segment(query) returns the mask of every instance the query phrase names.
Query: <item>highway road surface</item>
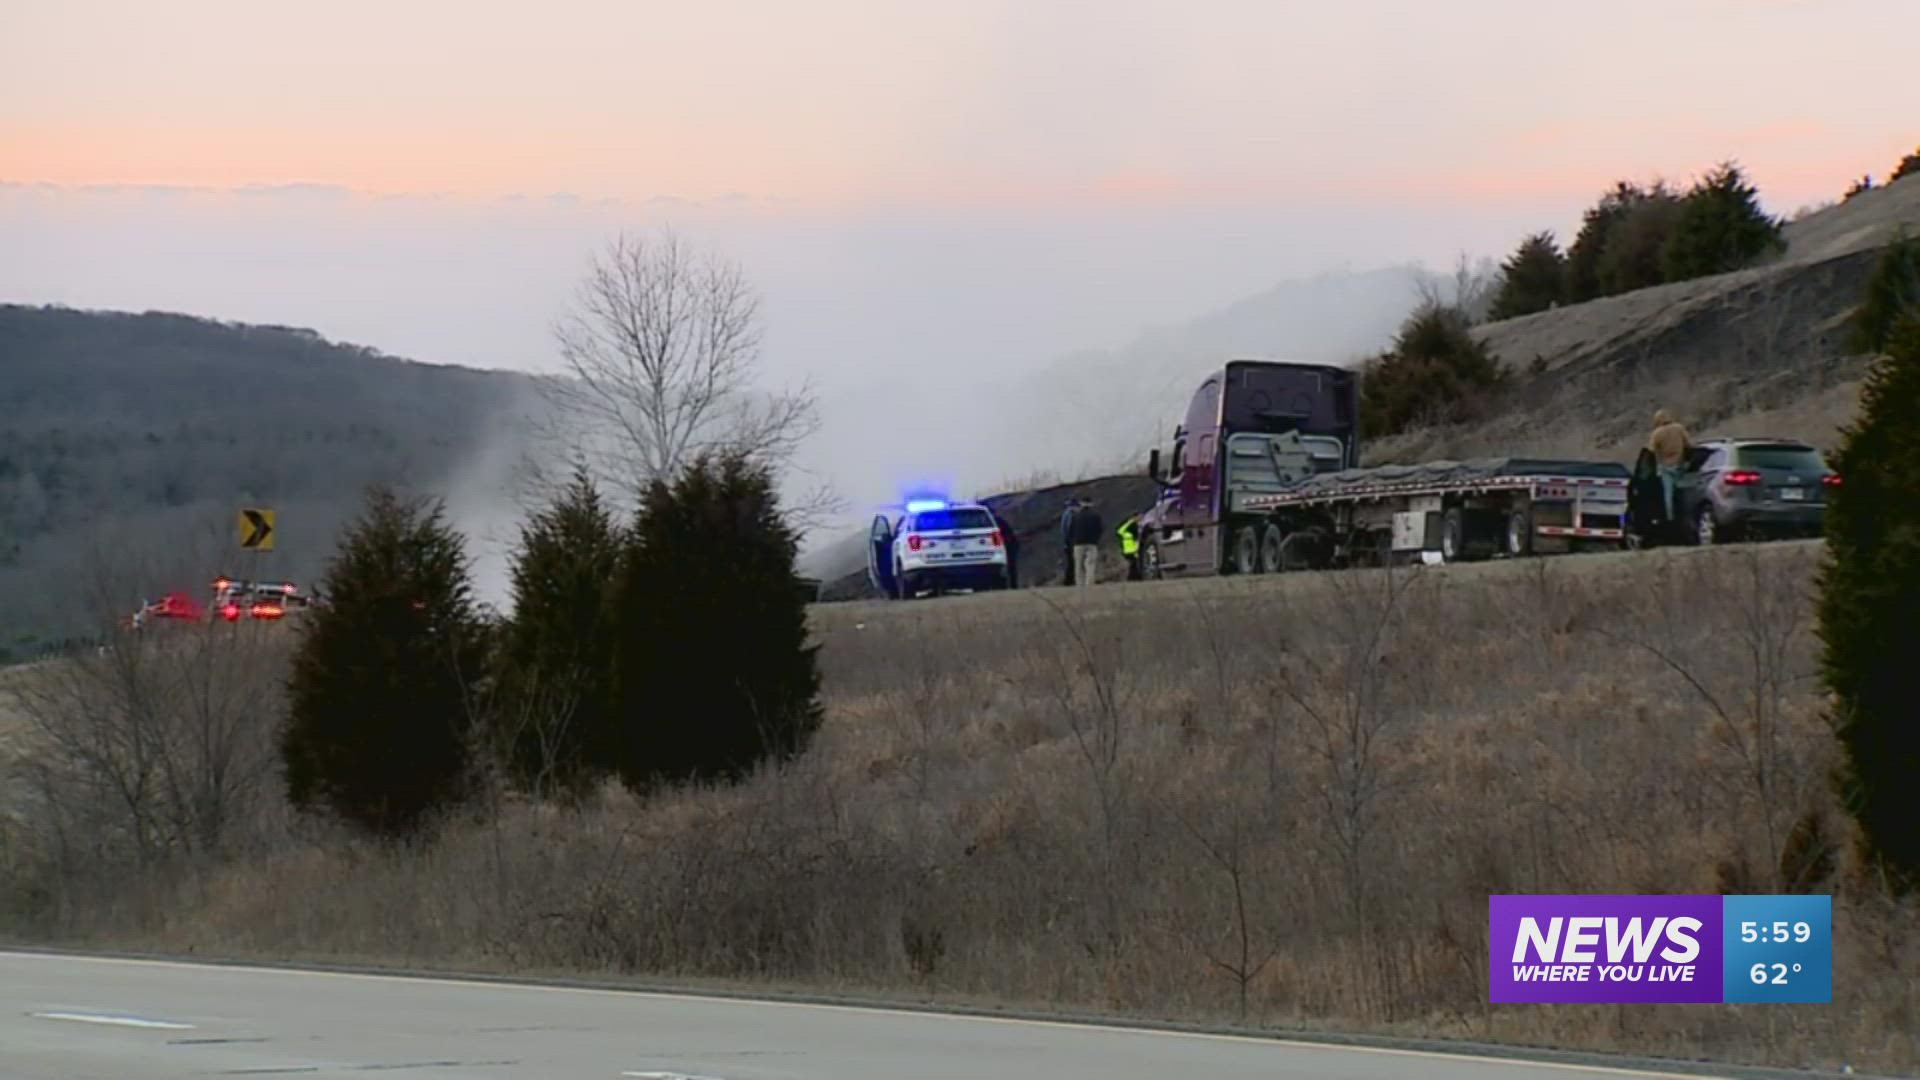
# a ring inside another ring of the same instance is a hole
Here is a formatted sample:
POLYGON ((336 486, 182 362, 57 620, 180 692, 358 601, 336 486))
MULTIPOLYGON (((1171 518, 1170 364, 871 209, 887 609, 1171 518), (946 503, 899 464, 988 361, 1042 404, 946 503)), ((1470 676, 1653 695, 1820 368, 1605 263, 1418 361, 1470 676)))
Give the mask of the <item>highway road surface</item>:
POLYGON ((1599 1068, 1015 1020, 599 990, 0 952, 0 1075, 10 1080, 143 1080, 219 1076, 402 1077, 548 1080, 693 1077, 720 1080, 1249 1080, 1390 1080, 1591 1080, 1649 1074, 1599 1068))

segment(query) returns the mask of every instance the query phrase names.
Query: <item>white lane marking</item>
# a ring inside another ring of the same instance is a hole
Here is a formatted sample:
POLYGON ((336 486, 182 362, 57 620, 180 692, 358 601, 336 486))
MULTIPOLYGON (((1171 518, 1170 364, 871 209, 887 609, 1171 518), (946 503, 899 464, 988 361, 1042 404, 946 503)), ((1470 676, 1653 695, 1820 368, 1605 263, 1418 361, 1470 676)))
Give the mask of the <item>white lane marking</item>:
POLYGON ((719 1080, 719 1078, 673 1072, 655 1071, 624 1071, 619 1075, 640 1080, 719 1080))
MULTIPOLYGON (((0 950, 0 958, 84 962, 105 965, 151 967, 205 973, 214 971, 451 986, 472 989, 532 992, 752 1007, 773 1007, 909 1019, 1035 1027, 1091 1033, 1232 1043, 1328 1053, 1357 1053, 1606 1075, 1678 1080, 1733 1080, 1727 1076, 1708 1073, 1670 1073, 1619 1066, 1603 1066, 1401 1048, 1347 1045, 1294 1039, 1129 1027, 1121 1025, 991 1016, 827 1003, 772 1000, 655 991, 544 985, 435 976, 330 971, 235 964, 197 964, 192 962, 54 953, 22 953, 0 950)), ((1525 1053, 1525 1047, 1515 1047, 1516 1053, 1525 1053)))
POLYGON ((36 1012, 29 1015, 35 1018, 163 1030, 192 1030, 194 1025, 186 1023, 148 1019, 130 1016, 71 1012, 36 1012))

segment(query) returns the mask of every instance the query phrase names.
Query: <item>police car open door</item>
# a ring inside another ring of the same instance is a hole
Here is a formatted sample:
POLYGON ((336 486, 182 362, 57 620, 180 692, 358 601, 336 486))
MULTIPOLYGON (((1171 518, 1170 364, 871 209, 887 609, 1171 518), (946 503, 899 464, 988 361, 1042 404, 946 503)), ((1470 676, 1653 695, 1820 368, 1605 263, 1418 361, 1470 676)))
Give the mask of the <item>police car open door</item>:
POLYGON ((893 528, 884 514, 874 517, 870 532, 868 548, 868 571, 870 584, 883 595, 890 598, 896 594, 892 557, 893 528))

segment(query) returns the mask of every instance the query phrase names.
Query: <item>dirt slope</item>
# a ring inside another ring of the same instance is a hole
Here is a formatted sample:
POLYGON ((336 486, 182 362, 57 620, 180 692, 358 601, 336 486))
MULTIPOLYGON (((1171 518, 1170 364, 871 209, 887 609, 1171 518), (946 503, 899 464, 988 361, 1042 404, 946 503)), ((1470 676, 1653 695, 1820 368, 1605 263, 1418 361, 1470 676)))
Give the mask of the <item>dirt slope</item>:
POLYGON ((1813 214, 1787 227, 1785 253, 1766 265, 1735 273, 1662 286, 1488 325, 1479 334, 1522 381, 1506 402, 1471 427, 1433 430, 1372 444, 1369 459, 1404 461, 1498 452, 1614 456, 1637 447, 1655 407, 1674 408, 1698 434, 1745 432, 1790 435, 1826 443, 1853 412, 1865 358, 1849 355, 1844 325, 1882 248, 1902 227, 1920 233, 1920 175, 1813 214))

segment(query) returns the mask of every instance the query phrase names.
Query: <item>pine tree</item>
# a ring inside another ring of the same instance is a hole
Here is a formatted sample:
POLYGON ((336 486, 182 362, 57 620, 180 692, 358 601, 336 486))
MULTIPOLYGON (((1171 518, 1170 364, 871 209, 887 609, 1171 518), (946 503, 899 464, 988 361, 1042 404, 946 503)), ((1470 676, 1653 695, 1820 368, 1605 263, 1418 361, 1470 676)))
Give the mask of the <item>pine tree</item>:
POLYGON ((1550 309, 1565 296, 1567 261, 1551 231, 1528 236, 1503 265, 1500 286, 1488 313, 1492 320, 1507 319, 1550 309))
POLYGON ((511 573, 513 614, 503 631, 499 660, 500 692, 493 717, 511 778, 520 789, 536 795, 559 794, 577 797, 614 769, 611 688, 613 637, 611 594, 623 544, 621 533, 584 465, 576 465, 569 486, 549 505, 534 513, 523 528, 511 573))
POLYGON ((392 839, 412 834, 466 795, 473 719, 469 693, 485 667, 485 637, 472 600, 463 538, 447 526, 438 501, 406 500, 385 488, 374 488, 360 517, 347 531, 325 574, 322 589, 330 603, 312 613, 293 663, 289 686, 291 711, 280 743, 290 799, 299 808, 326 808, 365 832, 392 839))
POLYGON ((1600 264, 1610 236, 1627 213, 1646 198, 1645 190, 1630 182, 1620 181, 1584 213, 1582 226, 1567 254, 1567 298, 1573 302, 1583 302, 1603 295, 1600 273, 1600 264))
POLYGON ((1446 423, 1464 420, 1481 400, 1505 384, 1506 373, 1484 344, 1473 335, 1469 318, 1455 306, 1430 303, 1418 307, 1403 323, 1388 351, 1367 362, 1361 373, 1361 426, 1369 433, 1382 436, 1399 433, 1422 423, 1446 423))
POLYGON ((821 721, 816 647, 808 643, 805 600, 795 585, 796 536, 781 517, 767 469, 736 457, 704 458, 669 484, 657 482, 650 487, 636 517, 615 591, 616 648, 613 693, 621 723, 620 775, 636 791, 688 779, 738 779, 762 761, 785 759, 805 748, 821 721))
POLYGON ((1910 175, 1920 174, 1920 149, 1916 149, 1913 153, 1905 155, 1889 176, 1889 184, 1896 182, 1910 175))
POLYGON ((1664 280, 1679 281, 1741 269, 1766 253, 1779 249, 1782 223, 1761 209, 1758 192, 1735 162, 1726 162, 1716 167, 1687 193, 1661 253, 1664 280))
POLYGON ((1909 236, 1903 229, 1883 252, 1868 280, 1862 302, 1850 318, 1851 344, 1857 353, 1876 353, 1885 348, 1895 327, 1903 317, 1920 311, 1920 239, 1909 236))
POLYGON ((1644 191, 1614 222, 1598 261, 1597 270, 1601 296, 1619 295, 1667 282, 1663 260, 1664 250, 1677 225, 1682 209, 1682 198, 1663 182, 1657 182, 1644 191))
POLYGON ((1920 516, 1920 318, 1909 316, 1895 328, 1886 351, 1872 368, 1862 393, 1861 410, 1831 462, 1843 478, 1826 511, 1827 558, 1822 570, 1819 622, 1825 681, 1836 702, 1834 721, 1845 755, 1839 780, 1844 803, 1860 825, 1867 857, 1900 889, 1920 887, 1920 730, 1915 710, 1920 694, 1920 516))

